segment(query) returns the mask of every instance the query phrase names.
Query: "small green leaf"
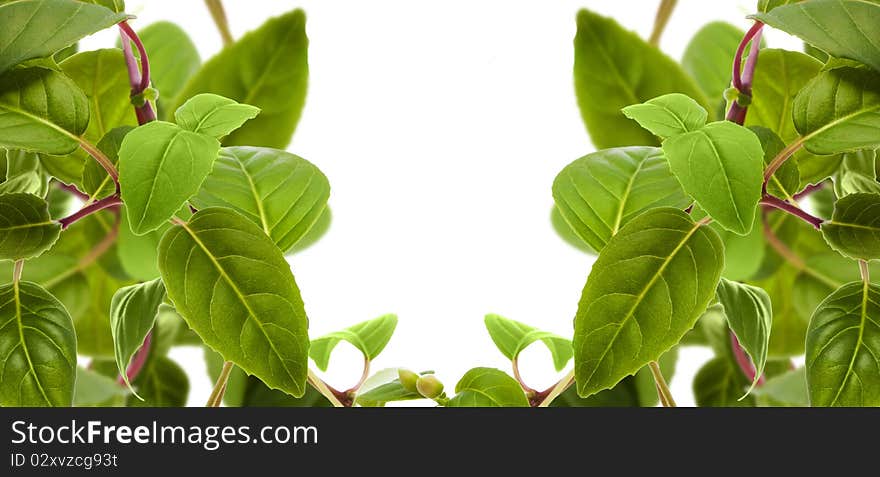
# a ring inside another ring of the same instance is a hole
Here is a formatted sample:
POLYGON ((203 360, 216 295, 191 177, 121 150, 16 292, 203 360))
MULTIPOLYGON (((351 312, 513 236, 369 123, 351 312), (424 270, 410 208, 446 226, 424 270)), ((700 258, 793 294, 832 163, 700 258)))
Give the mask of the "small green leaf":
POLYGON ((190 81, 178 97, 174 110, 187 99, 199 93, 212 93, 258 107, 262 110, 261 115, 225 138, 223 145, 245 145, 283 148, 287 146, 299 120, 305 99, 308 80, 308 41, 305 30, 306 19, 302 10, 296 10, 272 19, 224 49, 217 55, 206 62, 190 81))
POLYGON ((854 193, 869 193, 880 194, 880 184, 876 177, 876 161, 877 151, 867 149, 844 154, 842 162, 833 181, 834 194, 839 198, 854 193))
MULTIPOLYGON (((5 156, 5 179, 0 186, 0 194, 21 193, 33 194, 39 197, 46 197, 49 191, 49 184, 50 176, 42 165, 39 156, 35 153, 18 150, 6 150, 5 156)), ((0 152, 0 159, 4 154, 0 152)))
POLYGON ((657 138, 621 113, 621 109, 629 105, 638 104, 668 93, 682 93, 693 98, 705 109, 709 109, 701 91, 676 62, 611 19, 587 10, 581 10, 577 16, 577 32, 574 42, 574 81, 580 111, 594 145, 601 149, 621 146, 644 145, 650 146, 658 144, 657 138))
POLYGON ((366 360, 370 361, 376 358, 391 339, 397 324, 397 315, 390 314, 360 323, 340 331, 333 332, 311 341, 309 354, 320 370, 325 371, 329 363, 330 354, 340 341, 347 341, 360 351, 366 360))
MULTIPOLYGON (((795 202, 794 195, 801 189, 800 185, 801 181, 797 161, 784 161, 767 183, 767 190, 770 194, 782 198, 791 202, 795 202)), ((778 135, 769 129, 761 126, 750 126, 749 128, 758 138, 761 143, 764 154, 764 164, 767 165, 785 148, 785 143, 780 139, 778 135)))
POLYGON ((515 360, 520 352, 536 341, 542 341, 550 351, 557 371, 561 371, 573 356, 571 341, 549 332, 541 331, 528 325, 493 314, 488 314, 485 318, 485 325, 493 341, 501 352, 510 360, 515 360))
POLYGON ((7 407, 40 406, 71 406, 73 399, 77 358, 77 341, 70 315, 62 304, 41 286, 30 282, 17 282, 0 286, 0 339, 0 405, 7 407))
POLYGON ((811 319, 806 341, 806 357, 807 379, 811 406, 880 406, 880 324, 880 286, 854 281, 841 287, 825 299, 816 310, 811 319))
POLYGON ((455 387, 456 395, 447 403, 447 407, 528 407, 529 403, 520 385, 511 377, 502 371, 491 368, 480 367, 469 370, 460 380, 455 387))
POLYGON ((880 73, 863 68, 842 67, 822 72, 801 90, 795 100, 793 111, 794 124, 798 132, 804 136, 804 148, 815 154, 833 154, 861 149, 880 147, 880 137, 875 132, 880 125, 880 73))
POLYGON ((709 113, 693 99, 680 93, 671 93, 650 100, 644 103, 628 106, 622 109, 623 114, 627 117, 636 121, 643 127, 662 139, 697 130, 705 126, 709 113))
POLYGON ((300 397, 305 392, 309 344, 307 331, 308 323, 300 293, 290 269, 281 252, 255 224, 232 210, 219 208, 207 208, 195 213, 189 223, 174 226, 166 232, 159 247, 159 268, 169 296, 178 312, 206 344, 250 374, 257 376, 270 387, 300 397))
POLYGON ((27 259, 36 257, 52 247, 59 237, 61 229, 60 224, 50 218, 46 201, 34 195, 22 193, 0 194, 0 259, 7 260, 27 259))
POLYGON ((89 35, 114 25, 128 17, 123 13, 117 13, 103 7, 72 0, 21 0, 0 5, 0 18, 3 18, 3 28, 0 34, 0 73, 7 71, 13 66, 31 59, 47 57, 89 35))
POLYGON ((804 0, 787 5, 779 6, 766 13, 760 13, 752 17, 773 27, 794 35, 836 57, 852 59, 869 65, 880 72, 880 48, 876 41, 880 34, 880 27, 874 20, 880 16, 880 5, 870 1, 856 0, 804 0))
POLYGON ((694 324, 713 299, 723 266, 723 246, 717 234, 695 222, 683 211, 670 208, 656 208, 643 213, 625 226, 611 239, 594 264, 580 300, 575 320, 574 350, 576 379, 579 395, 585 397, 613 386, 627 375, 633 374, 674 346, 694 324))
POLYGON ((184 370, 176 363, 167 357, 153 355, 148 360, 144 368, 135 380, 133 384, 140 398, 129 398, 128 407, 181 407, 186 405, 189 392, 189 380, 184 370))
POLYGON ((821 229, 824 238, 833 249, 850 258, 868 260, 880 258, 880 194, 857 193, 849 195, 840 199, 836 202, 832 219, 823 223, 821 229))
POLYGON ((773 312, 770 298, 764 290, 754 286, 730 281, 722 278, 718 286, 717 293, 720 302, 724 308, 724 312, 731 330, 735 333, 740 344, 752 360, 756 370, 755 378, 746 394, 753 390, 764 373, 764 369, 767 359, 773 312))
POLYGON ((161 119, 169 119, 174 109, 167 109, 174 105, 178 96, 188 81, 198 70, 201 65, 201 59, 195 45, 185 31, 176 24, 164 20, 151 24, 137 32, 148 53, 152 80, 155 87, 161 93, 156 105, 161 119))
POLYGON ((130 227, 135 234, 142 235, 163 226, 199 189, 202 183, 211 171, 220 149, 220 143, 214 138, 184 130, 174 124, 158 121, 154 121, 133 130, 126 135, 119 152, 119 178, 122 199, 125 203, 130 227))
POLYGON ((653 147, 627 147, 598 151, 575 161, 564 168, 555 179, 553 186, 553 196, 560 213, 576 234, 596 251, 601 251, 609 240, 621 227, 644 211, 656 207, 666 206, 684 209, 692 202, 671 173, 661 150, 653 147))
POLYGON ((132 358, 141 346, 156 321, 158 310, 165 297, 165 286, 159 278, 155 280, 122 288, 115 293, 111 301, 110 314, 111 329, 114 341, 115 359, 120 374, 127 385, 131 387, 126 372, 132 358))
POLYGON ((763 178, 763 150, 760 142, 753 132, 728 120, 709 124, 700 130, 672 137, 663 143, 663 151, 667 158, 672 172, 678 179, 685 191, 692 196, 703 209, 723 227, 741 235, 747 235, 751 230, 761 193, 763 178))
POLYGON ((400 382, 398 368, 389 368, 378 371, 368 378, 361 387, 356 398, 356 403, 365 407, 381 407, 387 402, 411 400, 423 398, 420 394, 406 389, 400 382))
POLYGON ((733 60, 738 46, 744 35, 743 31, 729 23, 717 21, 704 25, 693 37, 688 44, 682 57, 681 64, 683 68, 697 83, 712 105, 718 105, 710 111, 716 119, 723 118, 725 103, 723 99, 723 93, 730 85, 733 60))
POLYGON ((716 357, 706 363, 697 373, 693 382, 693 389, 695 402, 698 407, 754 407, 754 396, 746 396, 741 399, 743 391, 749 384, 742 372, 727 357, 716 357))
POLYGON ((304 159, 286 152, 267 148, 245 147, 223 147, 213 170, 192 202, 197 208, 218 207, 232 208, 250 219, 261 227, 283 251, 287 252, 303 238, 318 220, 325 209, 330 193, 330 185, 325 175, 315 166, 304 159))
POLYGON ((175 122, 182 128, 193 132, 215 137, 219 140, 240 127, 247 121, 256 117, 260 113, 260 108, 245 104, 241 104, 231 99, 213 94, 203 93, 192 97, 175 111, 175 122))
POLYGON ((118 402, 124 402, 124 399, 129 393, 127 389, 121 386, 113 379, 98 373, 81 367, 77 367, 76 372, 76 382, 73 400, 73 405, 77 407, 95 406, 102 407, 111 406, 118 402))
POLYGON ((85 95, 70 78, 59 72, 45 68, 34 67, 13 70, 0 76, 0 141, 0 147, 55 154, 67 154, 73 152, 79 145, 79 135, 83 134, 89 122, 89 104, 85 95))
POLYGON ((809 401, 806 382, 806 367, 801 367, 789 372, 767 379, 763 385, 753 390, 752 394, 756 397, 759 402, 775 406, 805 407, 809 406, 809 401))

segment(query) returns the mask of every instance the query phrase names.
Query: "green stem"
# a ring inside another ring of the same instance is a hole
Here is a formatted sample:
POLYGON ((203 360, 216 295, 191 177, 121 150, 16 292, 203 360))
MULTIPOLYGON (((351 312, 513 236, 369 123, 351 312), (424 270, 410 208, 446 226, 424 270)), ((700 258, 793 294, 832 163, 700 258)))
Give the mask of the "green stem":
POLYGON ((524 392, 528 395, 534 396, 538 391, 532 388, 525 383, 520 373, 518 362, 518 355, 512 359, 512 370, 514 377, 520 385, 524 392))
POLYGON ((105 170, 112 179, 118 184, 118 172, 114 164, 99 149, 84 138, 78 136, 77 140, 79 141, 80 147, 96 160, 105 170))
POLYGON ((787 160, 795 153, 802 148, 807 138, 805 137, 799 137, 773 158, 765 170, 764 175, 764 189, 766 193, 766 184, 768 181, 779 168, 787 160))
POLYGON ((567 374, 555 385, 544 393, 539 394, 545 394, 535 407, 549 407, 552 402, 575 382, 574 371, 573 369, 567 374))
POLYGON ((870 274, 866 260, 859 260, 859 265, 861 278, 866 284, 870 283, 870 274))
POLYGON ((676 407, 676 404, 660 369, 659 365, 656 361, 652 361, 648 364, 654 378, 660 400, 664 407, 676 407))
POLYGON ((24 263, 24 259, 16 260, 14 264, 13 277, 13 282, 18 283, 21 279, 24 263))
POLYGON ((227 46, 235 41, 230 30, 227 17, 221 0, 204 0, 220 33, 224 46, 227 46))
POLYGON ((655 47, 659 45, 659 41, 672 14, 678 1, 676 0, 662 0, 658 8, 655 18, 653 29, 648 42, 655 47))
POLYGON ((310 385, 331 402, 334 407, 346 407, 337 396, 324 381, 319 378, 311 369, 309 369, 307 380, 310 385))
POLYGON ((210 395, 206 404, 206 407, 219 407, 222 401, 230 375, 234 365, 231 361, 226 361, 223 365, 221 372, 210 395))

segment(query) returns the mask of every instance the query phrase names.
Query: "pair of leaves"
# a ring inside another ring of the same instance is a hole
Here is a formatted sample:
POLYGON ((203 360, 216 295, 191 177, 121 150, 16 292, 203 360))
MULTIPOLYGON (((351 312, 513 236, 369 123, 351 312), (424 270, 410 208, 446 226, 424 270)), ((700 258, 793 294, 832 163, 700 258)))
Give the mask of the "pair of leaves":
POLYGON ((741 235, 745 235, 750 232, 755 218, 755 213, 761 194, 764 153, 760 142, 753 132, 728 120, 704 124, 707 112, 692 99, 680 94, 669 94, 654 99, 644 104, 629 106, 623 110, 625 114, 656 135, 664 139, 662 147, 672 172, 681 184, 682 188, 714 219, 725 228, 741 235))
POLYGON ((479 367, 470 370, 460 379, 455 388, 456 395, 447 402, 446 407, 528 407, 529 403, 522 389, 517 381, 502 371, 492 368, 479 367))
POLYGON ((198 211, 188 223, 174 226, 166 232, 159 246, 159 268, 169 296, 179 313, 206 344, 250 374, 257 376, 270 387, 300 397, 305 392, 309 346, 307 330, 308 322, 298 288, 288 265, 279 249, 254 223, 232 210, 220 208, 209 208, 198 211))
POLYGON ((543 342, 551 353, 556 371, 561 371, 572 357, 573 353, 570 340, 561 337, 552 333, 539 330, 528 325, 493 314, 485 316, 485 325, 493 341, 501 352, 510 360, 515 361, 520 353, 531 344, 537 341, 543 342))
POLYGON ((340 341, 347 341, 360 351, 368 363, 377 357, 391 339, 397 324, 397 316, 389 314, 378 318, 360 323, 343 330, 331 333, 311 341, 309 352, 310 357, 314 360, 319 369, 326 371, 332 351, 340 341))
POLYGON ((156 121, 140 126, 126 135, 119 150, 119 180, 122 198, 125 203, 130 227, 135 234, 141 235, 159 228, 168 220, 197 192, 212 169, 220 149, 219 139, 240 126, 260 111, 255 107, 236 103, 232 100, 215 95, 207 94, 194 97, 178 109, 175 114, 178 124, 156 121))

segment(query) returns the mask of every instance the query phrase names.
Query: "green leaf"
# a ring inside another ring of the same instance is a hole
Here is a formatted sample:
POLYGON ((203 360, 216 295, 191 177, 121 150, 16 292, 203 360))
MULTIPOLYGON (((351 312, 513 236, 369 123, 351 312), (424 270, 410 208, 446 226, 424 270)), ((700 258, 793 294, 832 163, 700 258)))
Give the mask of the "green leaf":
POLYGON ((743 31, 729 23, 717 21, 704 25, 689 42, 682 57, 681 64, 684 70, 694 79, 711 103, 718 106, 710 111, 716 119, 723 118, 725 105, 723 98, 723 93, 730 85, 733 60, 737 48, 744 35, 743 31))
POLYGON ((774 406, 809 407, 809 402, 806 383, 806 368, 802 367, 786 373, 767 379, 763 385, 753 390, 752 394, 756 397, 759 402, 774 406))
POLYGON ((119 289, 112 298, 110 310, 110 319, 111 329, 114 341, 115 359, 119 372, 126 384, 130 387, 126 371, 135 353, 140 349, 156 320, 159 307, 165 298, 165 286, 159 278, 152 281, 126 287, 119 289))
POLYGON ((289 251, 315 224, 325 209, 330 193, 329 181, 318 168, 304 159, 289 153, 272 149, 251 147, 223 147, 212 172, 205 181, 200 192, 191 200, 198 209, 219 206, 234 209, 260 226, 284 252, 289 251))
POLYGON ((174 110, 187 99, 199 93, 213 93, 239 102, 256 106, 262 110, 261 115, 230 135, 223 141, 223 145, 245 145, 283 148, 287 146, 299 120, 305 99, 308 80, 308 41, 305 31, 305 15, 300 9, 269 20, 258 29, 247 34, 206 62, 190 81, 178 97, 174 110))
POLYGON ((133 130, 126 135, 119 152, 119 178, 122 199, 125 203, 130 227, 135 234, 142 235, 162 226, 195 194, 211 170, 220 148, 219 142, 214 138, 184 130, 174 124, 158 121, 154 121, 133 130))
MULTIPOLYGON (((19 193, 26 193, 35 195, 39 197, 46 197, 49 191, 49 175, 44 168, 37 154, 19 150, 7 150, 5 154, 5 179, 0 186, 0 194, 19 193)), ((4 155, 0 151, 0 159, 4 155)))
POLYGON ((765 291, 755 286, 734 282, 722 278, 717 289, 718 298, 723 307, 730 328, 735 334, 740 344, 752 360, 756 370, 756 375, 746 394, 752 391, 763 374, 767 359, 771 327, 773 314, 771 300, 765 291))
POLYGON ((643 127, 662 139, 697 130, 705 126, 709 113, 693 99, 680 93, 671 93, 650 100, 644 103, 627 106, 621 110, 625 116, 636 121, 643 127))
POLYGON ((798 37, 835 57, 852 59, 869 65, 880 72, 880 45, 875 41, 880 35, 880 27, 874 20, 880 16, 880 5, 869 1, 857 0, 805 0, 789 5, 780 6, 768 12, 755 15, 753 17, 773 27, 798 37))
POLYGON ((45 289, 32 282, 19 282, 0 286, 0 323, 0 377, 0 405, 7 407, 38 406, 70 406, 73 401, 77 356, 77 342, 71 318, 62 304, 45 289))
POLYGON ((557 371, 561 371, 573 356, 571 341, 555 334, 539 330, 528 325, 493 314, 488 314, 485 318, 485 325, 493 341, 501 352, 510 360, 516 360, 520 352, 536 341, 542 341, 550 351, 557 371))
POLYGON ((880 184, 876 177, 876 151, 867 149, 844 154, 841 165, 833 182, 834 193, 838 198, 854 193, 869 193, 880 194, 880 184))
POLYGON ((422 399, 423 397, 416 392, 410 391, 404 388, 399 380, 399 368, 386 368, 375 373, 366 380, 359 390, 356 399, 356 403, 365 407, 382 407, 388 402, 422 399))
POLYGON ((627 147, 610 149, 590 154, 566 166, 555 179, 553 186, 553 194, 556 205, 565 220, 576 234, 596 251, 601 251, 609 240, 623 226, 635 217, 646 210, 656 207, 666 206, 684 209, 691 203, 670 171, 667 162, 660 149, 651 147, 627 147))
POLYGON ((168 119, 174 110, 166 108, 174 105, 178 96, 188 81, 198 70, 201 65, 201 59, 195 45, 185 31, 176 24, 165 21, 159 21, 139 30, 138 34, 148 54, 153 84, 160 92, 160 96, 157 102, 158 111, 162 119, 168 119))
POLYGON ((850 258, 868 260, 880 258, 880 194, 857 193, 849 195, 840 199, 836 202, 832 219, 823 223, 821 229, 824 238, 833 249, 850 258))
POLYGON ((709 124, 700 130, 672 137, 662 143, 671 170, 686 192, 691 195, 704 210, 723 227, 742 236, 748 234, 754 222, 756 208, 761 196, 763 177, 763 152, 760 142, 753 132, 728 120, 709 124))
POLYGON ((786 5, 797 2, 803 0, 758 0, 758 12, 764 13, 769 11, 780 6, 786 5))
POLYGON ((4 27, 0 36, 0 73, 5 72, 15 65, 31 59, 47 57, 89 35, 114 25, 128 17, 123 13, 116 13, 103 7, 72 0, 22 0, 0 5, 0 16, 3 20, 4 27))
MULTIPOLYGON (((114 194, 116 191, 115 183, 102 166, 96 161, 90 159, 85 162, 82 175, 82 191, 88 194, 92 200, 103 198, 114 194)), ((116 128, 107 133, 96 146, 114 165, 118 164, 118 153, 123 141, 125 137, 133 128, 124 125, 124 127, 116 128)))
POLYGON ((213 94, 204 93, 192 97, 175 111, 175 122, 182 128, 193 132, 215 137, 219 140, 240 127, 247 121, 256 117, 260 113, 260 108, 245 104, 241 104, 231 99, 213 94))
POLYGON ((89 104, 85 95, 70 78, 59 72, 45 68, 33 67, 24 69, 16 69, 0 76, 0 141, 0 147, 55 154, 67 154, 73 152, 79 145, 79 135, 83 134, 89 122, 89 104))
POLYGON ((725 357, 716 357, 706 363, 697 373, 694 379, 693 387, 695 402, 698 407, 754 407, 754 396, 746 396, 742 399, 744 389, 750 384, 735 364, 725 357))
POLYGON ((378 318, 359 323, 343 330, 333 332, 311 341, 309 354, 320 370, 326 371, 332 351, 340 341, 347 341, 360 351, 366 360, 370 361, 376 358, 390 341, 397 324, 397 315, 389 314, 378 318))
POLYGON ((297 241, 293 247, 284 253, 290 255, 299 253, 309 248, 322 238, 330 228, 332 224, 332 211, 328 204, 310 229, 297 241))
POLYGON ((164 236, 159 248, 159 268, 169 296, 179 313, 206 344, 250 374, 255 375, 269 386, 296 396, 302 396, 305 391, 309 344, 307 330, 308 322, 298 288, 288 265, 280 251, 256 225, 234 211, 220 208, 207 208, 195 213, 190 222, 172 227, 164 236))
POLYGON ((597 253, 582 239, 577 235, 572 226, 570 226, 560 212, 560 208, 554 205, 551 209, 550 216, 550 222, 554 230, 563 241, 572 247, 578 250, 591 255, 597 255, 597 253))
POLYGON ((142 400, 135 398, 129 398, 128 407, 181 407, 186 405, 189 392, 189 380, 184 370, 176 363, 167 357, 152 355, 144 368, 134 381, 134 386, 142 400))
POLYGON ((52 247, 59 237, 61 229, 61 225, 50 218, 46 201, 34 195, 22 193, 0 194, 0 259, 7 260, 27 259, 36 257, 52 247))
POLYGON ((668 93, 682 93, 695 99, 705 109, 710 109, 700 90, 676 62, 638 37, 635 33, 626 30, 613 20, 587 10, 581 10, 577 17, 577 34, 574 41, 574 76, 575 88, 581 113, 593 143, 599 149, 621 146, 642 145, 658 145, 657 138, 621 113, 621 109, 629 105, 638 104, 668 93))
POLYGON ((78 0, 84 2, 102 6, 114 12, 120 13, 125 11, 125 5, 124 0, 78 0))
POLYGON ((108 406, 120 401, 124 403, 124 399, 129 393, 127 389, 121 386, 113 379, 90 370, 80 367, 76 367, 76 381, 75 390, 73 398, 73 405, 77 407, 95 406, 104 407, 108 406))
MULTIPOLYGON (((795 202, 794 195, 801 189, 800 185, 801 181, 797 162, 789 160, 784 162, 771 177, 767 184, 767 190, 770 194, 782 198, 791 202, 795 202)), ((780 139, 778 135, 769 129, 761 126, 750 126, 749 128, 758 138, 761 143, 764 154, 764 164, 767 165, 785 148, 785 143, 780 139)))
POLYGON ((579 395, 585 397, 613 386, 626 376, 634 373, 678 343, 714 298, 723 265, 721 240, 712 230, 695 222, 683 211, 671 208, 656 208, 643 213, 625 226, 609 242, 593 266, 582 295, 576 316, 574 342, 576 379, 579 395))
POLYGON ((880 137, 875 132, 880 125, 880 73, 862 68, 843 67, 822 72, 800 91, 795 100, 793 111, 794 124, 798 132, 804 136, 804 148, 815 154, 833 154, 861 149, 880 147, 880 137))
MULTIPOLYGON (((744 280, 752 277, 759 271, 765 256, 763 231, 759 222, 760 218, 755 216, 756 223, 747 235, 740 235, 725 229, 713 220, 708 226, 714 230, 721 239, 724 246, 724 267, 722 276, 731 280, 744 280)), ((708 216, 699 206, 695 204, 690 215, 695 221, 708 216)))
MULTIPOLYGON (((169 222, 164 224, 157 229, 142 235, 137 235, 131 230, 124 204, 120 214, 122 220, 117 241, 118 254, 121 265, 127 274, 134 279, 141 281, 149 281, 159 276, 158 259, 158 246, 164 233, 173 225, 169 222)), ((191 217, 192 213, 188 206, 184 206, 175 216, 186 221, 191 217)))
POLYGON ((812 252, 802 253, 806 258, 804 262, 804 268, 797 273, 792 291, 793 304, 796 312, 803 317, 805 324, 818 305, 830 294, 836 289, 848 282, 859 280, 859 268, 855 262, 846 258, 828 248, 819 252, 812 252))
POLYGON ((806 341, 806 357, 807 381, 811 406, 880 406, 880 324, 880 286, 859 282, 852 282, 841 287, 825 299, 816 310, 811 319, 806 341))
POLYGON ((502 371, 492 368, 478 367, 470 370, 460 379, 455 388, 456 395, 447 403, 447 407, 528 407, 529 403, 522 389, 517 381, 502 371))

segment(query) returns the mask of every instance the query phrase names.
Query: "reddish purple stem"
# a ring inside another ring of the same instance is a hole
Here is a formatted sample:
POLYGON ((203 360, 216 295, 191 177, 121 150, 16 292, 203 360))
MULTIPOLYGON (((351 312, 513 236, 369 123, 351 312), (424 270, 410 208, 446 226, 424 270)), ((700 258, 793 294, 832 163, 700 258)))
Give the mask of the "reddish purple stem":
MULTIPOLYGON (((144 367, 150 350, 152 337, 152 331, 147 334, 141 347, 137 352, 126 370, 126 374, 129 383, 132 383, 144 367)), ((120 384, 126 383, 121 375, 116 381, 120 384)))
MULTIPOLYGON (((731 345, 737 362, 744 375, 748 378, 749 382, 754 382, 756 374, 756 369, 740 344, 737 338, 733 332, 730 332, 731 345)), ((764 385, 765 379, 763 375, 758 378, 757 386, 764 385)))
MULTIPOLYGON (((131 86, 131 96, 135 97, 141 94, 149 87, 151 80, 149 62, 145 47, 136 32, 124 21, 119 24, 123 50, 131 86), (131 48, 132 41, 138 50, 140 58, 140 70, 138 67, 138 61, 135 57, 131 48)), ((143 105, 135 108, 136 113, 139 124, 144 124, 156 120, 156 114, 150 102, 145 99, 143 105)))
POLYGON ((823 219, 814 216, 794 205, 771 195, 766 195, 761 199, 760 203, 766 205, 779 209, 804 220, 818 230, 824 221, 823 219))
POLYGON ((819 183, 817 184, 812 184, 805 187, 802 191, 797 193, 793 197, 796 201, 801 199, 811 194, 824 188, 824 183, 819 183))
MULTIPOLYGON (((732 79, 733 87, 742 94, 750 96, 755 71, 758 59, 762 34, 763 23, 757 22, 747 31, 737 49, 733 64, 733 74, 732 79), (745 65, 745 69, 742 68, 742 61, 745 48, 751 42, 751 48, 745 65)), ((735 99, 732 103, 727 115, 726 119, 741 125, 745 122, 746 114, 749 106, 740 104, 735 99)))
POLYGON ((122 204, 122 200, 117 195, 113 195, 97 201, 80 209, 80 210, 69 216, 61 219, 57 222, 61 223, 62 229, 66 229, 71 225, 79 220, 99 211, 104 209, 122 204))

